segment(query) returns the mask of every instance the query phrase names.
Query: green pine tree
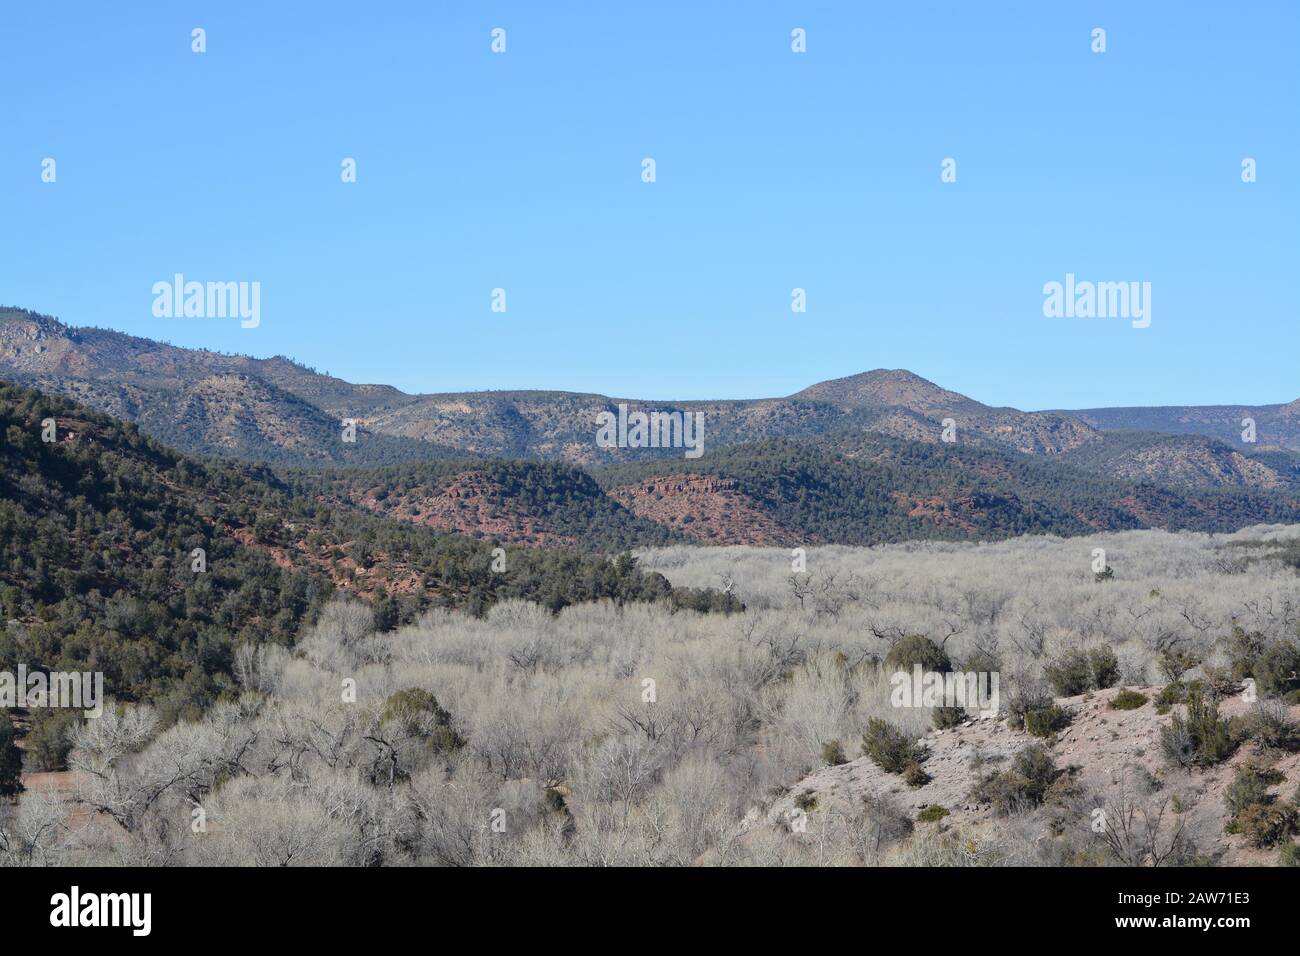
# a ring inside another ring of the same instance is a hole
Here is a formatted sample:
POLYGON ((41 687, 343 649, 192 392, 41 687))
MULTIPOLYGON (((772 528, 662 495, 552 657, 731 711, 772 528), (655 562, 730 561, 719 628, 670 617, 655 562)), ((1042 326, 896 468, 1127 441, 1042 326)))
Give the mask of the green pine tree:
POLYGON ((21 783, 22 753, 17 747, 15 730, 7 712, 0 711, 0 796, 13 798, 24 789, 21 783))

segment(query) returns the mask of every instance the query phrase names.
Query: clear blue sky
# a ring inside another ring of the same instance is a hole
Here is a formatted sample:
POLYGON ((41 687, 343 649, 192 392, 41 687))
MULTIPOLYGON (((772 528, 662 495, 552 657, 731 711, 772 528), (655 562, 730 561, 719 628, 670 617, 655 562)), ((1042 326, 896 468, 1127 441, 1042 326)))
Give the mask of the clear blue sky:
POLYGON ((1027 408, 1291 400, 1300 395, 1300 3, 1276 2, 606 3, 5 2, 0 14, 0 302, 195 347, 291 357, 354 381, 387 382, 412 392, 537 386, 651 398, 783 395, 816 381, 878 367, 903 367, 986 402, 1027 408), (248 331, 233 321, 154 319, 150 286, 178 271, 193 279, 261 281, 262 324, 248 331), (1043 317, 1041 287, 1070 271, 1085 279, 1152 281, 1152 324, 1043 317), (340 183, 342 157, 358 160, 358 184, 340 183), (790 290, 807 288, 808 313, 790 313, 790 290), (489 311, 491 288, 507 289, 508 313, 489 311), (940 183, 942 158, 958 160, 958 183, 940 183), (1241 183, 1240 161, 1257 158, 1259 182, 1241 183), (808 53, 790 52, 791 28, 806 28, 808 53), (207 29, 208 53, 191 53, 190 30, 207 29), (1090 52, 1091 28, 1107 29, 1107 53, 1090 52), (507 29, 507 53, 492 55, 489 32, 507 29), (39 181, 45 156, 57 159, 57 183, 39 181), (657 160, 657 183, 640 181, 644 156, 657 160))

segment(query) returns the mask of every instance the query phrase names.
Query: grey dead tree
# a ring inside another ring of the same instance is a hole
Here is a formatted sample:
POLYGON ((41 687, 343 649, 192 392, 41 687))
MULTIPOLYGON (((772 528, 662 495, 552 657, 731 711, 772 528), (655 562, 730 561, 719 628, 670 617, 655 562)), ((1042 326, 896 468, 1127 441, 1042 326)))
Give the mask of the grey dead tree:
POLYGON ((867 628, 873 637, 884 642, 891 648, 906 636, 906 630, 897 624, 879 624, 873 619, 868 619, 866 623, 867 628))
POLYGON ((1036 602, 1028 612, 1019 616, 1017 623, 1020 629, 1020 635, 1012 638, 1013 642, 1022 653, 1035 658, 1041 657, 1044 652, 1047 637, 1048 623, 1031 615, 1039 609, 1036 602))
POLYGON ((968 620, 975 624, 995 625, 1010 599, 1010 595, 1003 591, 991 592, 976 588, 967 588, 961 591, 961 597, 965 604, 966 615, 968 620))
POLYGON ((1200 602, 1193 598, 1189 598, 1182 603, 1179 614, 1193 629, 1202 634, 1214 627, 1216 623, 1201 611, 1200 602))
POLYGON ((811 582, 811 576, 805 576, 802 580, 798 573, 791 575, 788 579, 788 584, 790 588, 792 596, 798 601, 801 612, 805 606, 805 600, 813 594, 813 588, 811 582))
POLYGON ((16 811, 0 825, 0 866, 47 866, 60 864, 63 847, 70 834, 67 824, 68 804, 56 794, 40 789, 27 791, 16 811))
POLYGON ((842 577, 836 573, 826 573, 817 583, 815 590, 814 608, 817 614, 838 618, 845 605, 859 602, 862 590, 862 581, 854 574, 850 572, 842 577))
POLYGON ((965 632, 966 628, 960 621, 954 621, 945 619, 944 625, 947 630, 945 634, 936 642, 940 648, 946 651, 947 644, 953 637, 965 632))
POLYGON ((1104 807, 1104 823, 1103 840, 1110 853, 1123 865, 1149 867, 1185 864, 1195 856, 1195 842, 1186 821, 1187 814, 1174 812, 1174 797, 1144 781, 1135 780, 1131 768, 1126 768, 1118 774, 1104 807))

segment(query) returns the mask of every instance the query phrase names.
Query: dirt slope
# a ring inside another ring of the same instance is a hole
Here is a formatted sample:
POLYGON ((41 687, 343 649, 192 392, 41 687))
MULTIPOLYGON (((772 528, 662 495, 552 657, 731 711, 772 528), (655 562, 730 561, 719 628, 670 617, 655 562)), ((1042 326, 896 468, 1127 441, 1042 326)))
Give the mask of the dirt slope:
MULTIPOLYGON (((1161 756, 1160 730, 1172 717, 1157 714, 1151 701, 1132 711, 1111 710, 1107 705, 1119 689, 1110 689, 1083 696, 1058 699, 1057 703, 1071 714, 1071 724, 1047 744, 1058 768, 1078 767, 1077 782, 1103 805, 1126 767, 1139 767, 1150 773, 1167 792, 1180 794, 1188 805, 1187 820, 1202 832, 1201 849, 1218 857, 1223 865, 1271 865, 1276 859, 1277 851, 1252 849, 1241 836, 1223 832, 1228 817, 1223 796, 1237 766, 1261 758, 1254 744, 1246 743, 1225 763, 1205 770, 1187 771, 1170 768, 1161 756)), ((981 775, 1003 767, 1020 749, 1042 740, 1009 728, 1002 719, 974 719, 948 731, 930 731, 922 740, 930 755, 922 765, 932 779, 924 786, 910 789, 899 775, 886 773, 865 756, 840 766, 822 768, 809 774, 767 810, 767 821, 780 826, 803 794, 815 794, 817 807, 858 805, 864 795, 890 794, 915 817, 924 807, 938 803, 950 812, 937 826, 981 840, 995 840, 1007 821, 996 817, 992 806, 971 800, 969 794, 981 775)), ((1282 800, 1291 799, 1300 781, 1300 753, 1290 753, 1268 762, 1285 776, 1284 782, 1269 789, 1282 800)), ((1237 696, 1220 702, 1221 716, 1242 715, 1250 706, 1237 696)), ((1136 688, 1153 699, 1161 687, 1136 688)), ((1291 707, 1292 719, 1300 718, 1300 706, 1291 707)), ((917 824, 919 834, 936 824, 917 824)))

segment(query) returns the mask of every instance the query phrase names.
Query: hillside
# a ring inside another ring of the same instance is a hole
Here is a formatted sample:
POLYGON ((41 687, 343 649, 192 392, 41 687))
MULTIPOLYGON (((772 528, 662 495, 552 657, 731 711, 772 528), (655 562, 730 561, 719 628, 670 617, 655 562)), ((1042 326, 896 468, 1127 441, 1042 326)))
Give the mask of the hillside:
POLYGON ((675 591, 658 575, 642 575, 632 562, 574 553, 510 548, 503 572, 493 572, 492 540, 479 541, 385 518, 302 492, 261 467, 186 457, 142 435, 137 427, 35 391, 0 383, 0 611, 7 623, 0 637, 0 659, 57 669, 101 669, 109 693, 118 698, 155 700, 169 715, 194 714, 228 688, 234 648, 245 642, 290 644, 331 593, 346 592, 369 601, 383 627, 411 619, 429 607, 464 607, 476 613, 505 598, 529 598, 554 610, 591 599, 670 600, 678 605, 729 607, 714 595, 675 591), (46 421, 55 423, 54 442, 42 441, 46 421), (204 550, 204 569, 194 570, 194 548, 204 550))
MULTIPOLYGON (((979 761, 994 766, 1013 763, 1017 754, 1039 744, 1057 768, 1070 768, 1040 816, 1064 815, 1059 805, 1082 793, 1100 794, 1092 802, 1112 812, 1132 807, 1135 816, 1142 814, 1143 782, 1175 777, 1169 784, 1184 790, 1181 799, 1191 807, 1182 818, 1187 833, 1200 836, 1196 846, 1202 864, 1262 866, 1272 863, 1277 851, 1256 846, 1231 825, 1234 776, 1260 759, 1245 748, 1230 761, 1207 769, 1191 784, 1168 772, 1161 748, 1162 733, 1171 721, 1148 703, 1132 711, 1111 708, 1119 690, 1107 689, 1081 696, 1058 698, 1053 702, 1070 719, 1069 727, 1043 741, 1000 720, 970 718, 947 730, 930 730, 924 734, 926 783, 912 789, 864 756, 837 766, 823 767, 803 778, 769 808, 761 820, 779 826, 799 806, 812 806, 825 815, 886 795, 916 819, 921 838, 957 833, 985 845, 993 845, 1005 830, 1005 812, 972 791, 980 778, 979 761), (920 817, 926 807, 941 807, 946 811, 937 822, 920 817)), ((1090 863, 1110 863, 1127 850, 1137 857, 1140 840, 1124 841, 1125 834, 1116 827, 1107 840, 1097 840, 1090 863)), ((1300 769, 1300 755, 1292 752, 1273 757, 1272 770, 1281 781, 1294 781, 1300 769)), ((1245 722, 1251 710, 1236 694, 1225 699, 1221 712, 1229 718, 1245 722)), ((1273 783, 1264 799, 1285 803, 1295 788, 1273 783)), ((1149 699, 1159 696, 1162 685, 1129 687, 1149 699)), ((1072 820, 1061 843, 1085 829, 1072 820)), ((1290 722, 1300 716, 1300 707, 1282 707, 1290 722)))
POLYGON ((605 493, 590 474, 573 466, 553 462, 460 460, 378 468, 296 473, 291 477, 306 495, 326 495, 350 505, 398 520, 481 539, 542 546, 547 545, 610 553, 637 547, 690 540, 659 523, 640 518, 605 493))
POLYGON ((675 511, 664 499, 691 497, 690 505, 675 509, 684 516, 701 513, 701 492, 691 477, 709 475, 725 480, 729 501, 718 504, 719 512, 740 510, 763 515, 767 523, 760 537, 748 533, 752 520, 734 523, 731 533, 721 533, 718 522, 701 529, 682 519, 671 526, 707 543, 868 544, 917 539, 990 540, 1032 533, 1075 535, 1099 531, 1157 527, 1172 530, 1228 531, 1259 521, 1300 521, 1300 494, 1250 488, 1181 490, 1144 481, 1104 478, 1057 461, 957 445, 906 442, 876 434, 851 434, 807 442, 771 441, 721 450, 699 461, 612 466, 595 472, 605 490, 646 518, 675 511))
POLYGON ((1261 449, 1278 448, 1300 451, 1300 398, 1287 404, 1268 405, 1133 407, 1098 408, 1059 412, 1075 417, 1098 429, 1106 431, 1138 431, 1201 435, 1216 439, 1238 448, 1242 447, 1243 418, 1255 419, 1257 444, 1261 449))
MULTIPOLYGON (((798 441, 777 439, 717 449, 700 459, 625 463, 587 470, 560 463, 462 460, 376 468, 292 473, 288 478, 303 496, 337 501, 341 508, 362 508, 395 520, 500 541, 604 551, 682 543, 794 546, 827 543, 860 545, 911 540, 994 540, 1025 534, 1074 535, 1151 527, 1173 530, 1231 531, 1252 523, 1300 521, 1300 485, 1281 459, 1273 467, 1217 447, 1209 449, 1205 472, 1176 468, 1153 454, 1151 436, 1098 436, 1069 455, 1049 459, 990 448, 903 440, 877 433, 857 431, 798 441)), ((1179 436, 1157 436, 1156 446, 1201 442, 1179 436)), ((1176 463, 1192 456, 1185 448, 1172 457, 1176 463)))
POLYGON ((873 430, 910 440, 939 442, 944 420, 952 417, 964 442, 1050 456, 1076 447, 1094 433, 1090 427, 1065 415, 992 408, 901 370, 877 370, 812 386, 789 397, 709 401, 651 401, 572 392, 508 391, 408 395, 384 385, 356 385, 319 373, 281 357, 258 359, 176 347, 108 330, 69 328, 53 318, 18 309, 0 309, 0 376, 79 400, 110 414, 138 422, 145 431, 189 451, 292 464, 376 463, 455 457, 532 458, 590 465, 621 461, 682 457, 682 449, 598 448, 595 443, 596 415, 626 402, 630 411, 704 413, 706 449, 772 438, 809 438, 849 429, 873 430), (354 446, 341 446, 338 423, 342 418, 357 418, 361 431, 354 446))
POLYGON ((981 538, 1040 531, 1065 534, 1139 527, 1230 529, 1258 521, 1290 520, 1300 482, 1300 454, 1287 450, 1284 424, 1296 416, 1295 406, 1229 410, 1238 420, 1249 410, 1258 414, 1260 445, 1246 445, 1185 430, 1215 416, 1184 414, 1178 431, 1098 430, 1171 410, 1112 410, 1081 415, 990 407, 904 370, 880 369, 816 384, 785 398, 720 401, 652 402, 573 392, 509 391, 408 395, 386 385, 353 385, 282 358, 258 359, 180 348, 107 330, 70 328, 45 315, 0 309, 0 373, 135 422, 142 432, 186 452, 321 472, 328 486, 317 490, 348 511, 363 511, 438 530, 521 544, 605 551, 677 541, 766 544, 789 540, 858 543, 920 537, 981 538), (703 415, 703 458, 687 459, 683 448, 604 448, 596 444, 596 415, 625 403, 629 409, 703 415), (342 441, 342 419, 357 420, 356 442, 342 441), (948 421, 955 442, 941 441, 948 421))
POLYGON ((375 433, 363 419, 367 409, 401 394, 385 386, 355 386, 316 373, 281 357, 264 360, 176 347, 107 330, 69 328, 51 318, 20 310, 0 309, 0 376, 45 392, 61 395, 115 417, 136 422, 146 434, 186 451, 272 463, 370 463, 422 460, 453 454, 436 446, 375 433), (358 418, 356 443, 343 442, 342 418, 358 418))
POLYGON ((1300 490, 1300 454, 1277 449, 1270 452, 1243 452, 1240 442, 1236 446, 1201 435, 1118 431, 1104 433, 1070 451, 1061 460, 1078 468, 1102 475, 1110 475, 1127 480, 1148 481, 1185 489, 1233 487, 1300 490))

